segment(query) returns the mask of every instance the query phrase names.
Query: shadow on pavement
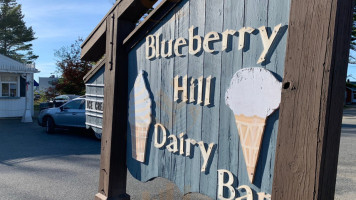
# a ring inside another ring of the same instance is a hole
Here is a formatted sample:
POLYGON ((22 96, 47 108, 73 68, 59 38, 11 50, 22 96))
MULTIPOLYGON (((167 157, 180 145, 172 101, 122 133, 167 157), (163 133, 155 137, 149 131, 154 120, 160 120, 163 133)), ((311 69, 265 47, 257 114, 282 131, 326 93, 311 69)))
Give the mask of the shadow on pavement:
POLYGON ((71 130, 57 129, 55 134, 47 134, 42 126, 41 128, 35 121, 32 123, 21 123, 21 119, 0 119, 0 139, 1 143, 0 148, 0 164, 11 165, 17 163, 45 159, 51 157, 59 157, 69 155, 96 154, 100 154, 100 142, 84 132, 80 130, 71 130))

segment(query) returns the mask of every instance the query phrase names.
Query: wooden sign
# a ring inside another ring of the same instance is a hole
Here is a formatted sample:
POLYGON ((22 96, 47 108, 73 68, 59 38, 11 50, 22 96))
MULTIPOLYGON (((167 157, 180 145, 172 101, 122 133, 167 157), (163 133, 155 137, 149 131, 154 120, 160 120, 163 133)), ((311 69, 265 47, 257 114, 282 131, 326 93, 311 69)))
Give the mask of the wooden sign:
MULTIPOLYGON (((156 177, 164 177, 175 183, 183 193, 198 192, 209 196, 214 199, 230 199, 244 196, 246 187, 255 194, 260 193, 260 200, 272 194, 272 182, 278 123, 278 109, 280 101, 288 26, 289 2, 284 0, 275 0, 264 13, 243 12, 252 8, 253 2, 245 4, 240 1, 195 1, 183 0, 133 47, 128 54, 128 67, 129 125, 132 114, 137 113, 130 108, 131 102, 140 101, 142 95, 132 96, 136 91, 137 77, 143 70, 152 103, 152 123, 150 123, 144 159, 139 160, 133 155, 136 144, 132 137, 132 128, 128 127, 127 136, 127 167, 133 177, 144 182, 156 177), (273 12, 277 7, 280 11, 277 16, 273 16, 273 12)), ((138 106, 140 110, 145 109, 138 106)))
POLYGON ((215 199, 329 199, 333 199, 342 109, 342 92, 345 86, 339 83, 343 82, 346 74, 347 54, 351 21, 351 1, 323 0, 296 0, 247 1, 183 0, 171 1, 165 0, 136 27, 136 22, 155 1, 122 0, 117 2, 112 9, 84 43, 82 47, 82 58, 89 60, 99 59, 105 52, 105 93, 101 167, 98 200, 107 198, 130 199, 126 192, 126 169, 137 179, 144 182, 156 177, 163 177, 175 183, 183 193, 198 192, 215 199))

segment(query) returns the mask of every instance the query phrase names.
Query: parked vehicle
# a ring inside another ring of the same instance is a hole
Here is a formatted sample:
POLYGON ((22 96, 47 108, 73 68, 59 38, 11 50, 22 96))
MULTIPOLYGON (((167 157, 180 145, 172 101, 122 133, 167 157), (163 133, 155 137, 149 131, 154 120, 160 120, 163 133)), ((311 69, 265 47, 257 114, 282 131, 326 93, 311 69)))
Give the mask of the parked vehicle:
MULTIPOLYGON (((54 133, 56 127, 65 128, 86 128, 85 122, 86 118, 85 113, 85 98, 80 97, 67 102, 59 107, 49 108, 41 111, 38 117, 38 124, 46 128, 46 133, 54 133)), ((89 131, 92 132, 94 131, 89 131)))
POLYGON ((59 107, 65 103, 69 101, 79 97, 78 95, 71 95, 65 94, 67 95, 60 95, 56 97, 52 100, 48 102, 40 103, 40 110, 43 110, 48 108, 59 107))
POLYGON ((79 97, 78 95, 73 95, 68 94, 64 95, 60 95, 56 97, 53 99, 53 103, 54 107, 59 107, 65 103, 69 101, 79 97))

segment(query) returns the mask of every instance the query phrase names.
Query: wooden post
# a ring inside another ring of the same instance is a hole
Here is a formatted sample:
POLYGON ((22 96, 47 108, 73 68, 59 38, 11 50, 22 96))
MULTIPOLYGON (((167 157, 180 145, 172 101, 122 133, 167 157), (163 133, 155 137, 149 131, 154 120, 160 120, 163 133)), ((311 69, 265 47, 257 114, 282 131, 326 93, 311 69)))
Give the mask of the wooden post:
POLYGON ((325 200, 334 198, 341 125, 346 76, 352 19, 353 0, 292 0, 291 5, 288 39, 282 95, 282 100, 280 108, 280 118, 276 154, 272 199, 281 200, 306 199, 310 200, 315 199, 325 200))
POLYGON ((127 92, 127 55, 121 45, 124 38, 134 27, 134 23, 129 22, 116 19, 114 12, 107 20, 106 54, 105 75, 105 95, 104 112, 102 145, 100 178, 99 183, 99 194, 96 195, 96 199, 103 199, 102 194, 109 199, 130 199, 129 195, 126 194, 126 182, 127 170, 125 160, 126 162, 126 122, 125 115, 119 114, 118 110, 126 110, 127 100, 126 96, 127 92))
POLYGON ((95 196, 95 200, 124 200, 131 198, 126 192, 127 171, 126 160, 126 152, 127 110, 127 106, 128 60, 127 52, 123 44, 124 39, 128 36, 130 32, 134 30, 137 21, 157 0, 123 0, 118 3, 116 3, 113 10, 106 18, 106 23, 105 78, 104 106, 103 129, 101 148, 100 177, 99 182, 99 191, 95 196))

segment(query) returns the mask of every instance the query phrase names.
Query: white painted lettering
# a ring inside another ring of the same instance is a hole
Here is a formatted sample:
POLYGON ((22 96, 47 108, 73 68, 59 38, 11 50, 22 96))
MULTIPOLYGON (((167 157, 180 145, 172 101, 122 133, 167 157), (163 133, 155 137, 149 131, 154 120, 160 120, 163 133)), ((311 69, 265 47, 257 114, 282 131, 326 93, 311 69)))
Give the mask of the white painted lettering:
POLYGON ((244 190, 246 193, 245 195, 237 198, 234 200, 253 200, 253 195, 252 191, 250 187, 246 185, 241 185, 243 186, 240 186, 236 189, 240 190, 244 190))
POLYGON ((277 35, 281 27, 281 24, 280 24, 276 26, 275 27, 273 31, 271 36, 269 38, 267 32, 267 31, 265 26, 261 26, 259 29, 261 37, 263 43, 264 49, 261 55, 258 60, 257 64, 261 63, 266 60, 266 55, 267 55, 273 43, 273 42, 277 35))
POLYGON ((167 150, 170 152, 176 153, 178 150, 177 137, 175 135, 171 135, 167 137, 170 139, 172 139, 171 143, 166 146, 167 150))
POLYGON ((156 148, 160 148, 164 146, 166 142, 166 131, 165 127, 161 124, 157 123, 156 125, 155 123, 154 130, 154 136, 155 140, 154 141, 154 145, 156 148), (160 126, 162 133, 162 139, 161 143, 159 143, 158 138, 158 129, 160 126))
POLYGON ((182 155, 184 155, 184 139, 185 133, 183 132, 179 135, 180 141, 179 146, 180 146, 179 150, 180 150, 179 154, 182 155))
POLYGON ((194 35, 194 26, 191 26, 191 28, 189 28, 189 53, 193 55, 194 55, 200 52, 201 50, 202 41, 200 36, 198 35, 194 35), (194 49, 194 42, 196 45, 196 49, 194 49))
POLYGON ((216 32, 210 32, 208 33, 207 33, 203 42, 203 47, 206 52, 213 53, 215 51, 214 48, 210 49, 209 44, 210 46, 210 42, 216 41, 220 39, 220 37, 218 33, 216 32))
POLYGON ((187 138, 189 139, 184 140, 186 141, 186 157, 188 157, 192 154, 190 154, 191 150, 190 152, 191 148, 191 145, 196 145, 196 141, 193 139, 187 138))
POLYGON ((228 45, 228 41, 229 35, 233 36, 236 32, 235 30, 227 30, 223 32, 222 35, 222 51, 225 51, 226 50, 228 45))
POLYGON ((155 37, 152 35, 148 35, 146 38, 146 59, 150 59, 154 57, 155 57, 156 50, 155 49, 155 37))
POLYGON ((249 27, 245 27, 241 28, 238 32, 239 32, 239 43, 238 50, 242 50, 244 48, 245 42, 245 37, 246 33, 252 34, 251 33, 256 29, 249 27))
POLYGON ((257 193, 258 195, 258 200, 271 200, 271 195, 269 194, 264 193, 266 192, 261 192, 257 193))
POLYGON ((187 44, 186 39, 182 38, 178 38, 175 43, 174 46, 174 52, 176 56, 182 56, 184 55, 180 52, 179 51, 181 46, 185 46, 187 44))
POLYGON ((204 172, 206 171, 206 169, 208 162, 210 159, 212 155, 211 153, 213 148, 215 144, 214 143, 210 143, 207 150, 205 148, 204 142, 200 141, 201 142, 198 142, 200 150, 201 150, 201 152, 203 159, 203 164, 201 168, 201 171, 204 172))
POLYGON ((223 200, 231 200, 235 198, 235 190, 233 186, 232 185, 234 181, 234 179, 233 175, 230 171, 222 169, 218 170, 218 199, 223 200), (228 189, 229 193, 229 195, 228 197, 224 197, 224 188, 228 189), (225 178, 225 173, 227 176, 227 182, 224 182, 225 178))
POLYGON ((166 40, 163 40, 161 43, 161 56, 164 58, 171 57, 173 54, 173 41, 172 39, 168 41, 168 47, 166 47, 166 40), (167 48, 167 53, 165 52, 166 50, 167 48))
POLYGON ((183 78, 182 82, 182 86, 179 86, 179 76, 176 76, 174 79, 174 101, 178 101, 179 99, 179 94, 180 90, 182 93, 182 100, 183 102, 187 102, 188 101, 187 94, 187 76, 186 74, 183 78))

